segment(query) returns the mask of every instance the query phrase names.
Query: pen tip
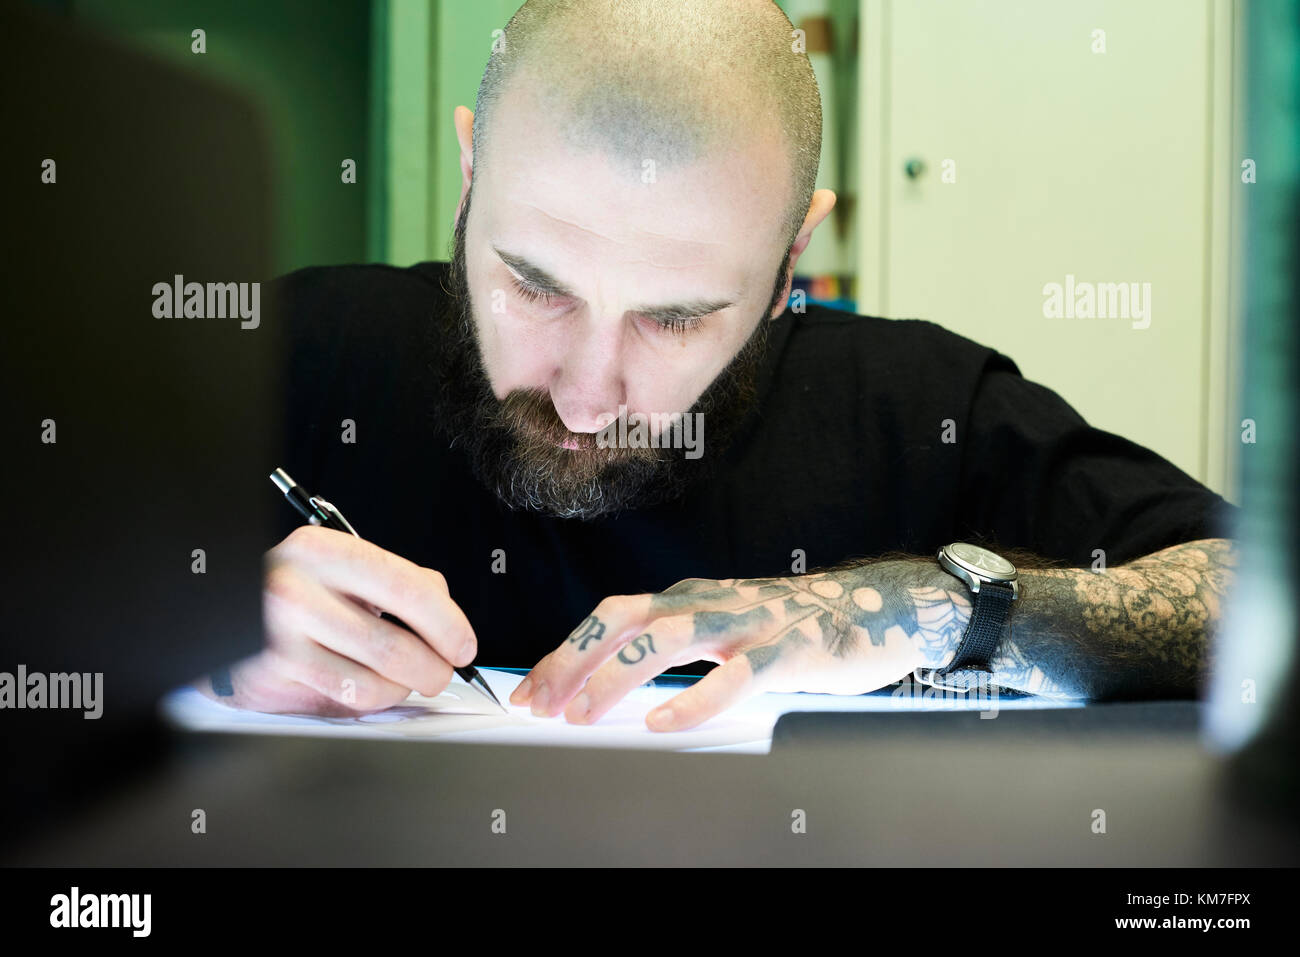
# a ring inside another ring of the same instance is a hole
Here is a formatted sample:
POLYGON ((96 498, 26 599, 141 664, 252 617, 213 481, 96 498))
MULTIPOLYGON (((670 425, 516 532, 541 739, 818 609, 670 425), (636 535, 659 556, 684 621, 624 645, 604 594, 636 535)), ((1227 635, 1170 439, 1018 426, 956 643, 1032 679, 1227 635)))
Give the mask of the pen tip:
POLYGON ((476 677, 477 681, 483 692, 502 710, 503 714, 509 714, 480 672, 476 677))

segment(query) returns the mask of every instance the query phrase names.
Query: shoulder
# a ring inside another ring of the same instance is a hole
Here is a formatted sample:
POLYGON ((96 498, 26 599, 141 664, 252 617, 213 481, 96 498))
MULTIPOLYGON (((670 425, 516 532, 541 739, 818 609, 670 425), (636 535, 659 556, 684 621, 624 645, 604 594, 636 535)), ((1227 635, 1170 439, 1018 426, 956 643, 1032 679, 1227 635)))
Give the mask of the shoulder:
POLYGON ((991 348, 927 320, 911 318, 891 319, 810 305, 800 314, 788 309, 777 321, 788 326, 781 334, 777 374, 779 378, 846 377, 857 379, 864 388, 905 392, 919 387, 951 394, 955 390, 970 395, 987 372, 1001 371, 1020 376, 1013 360, 991 348))

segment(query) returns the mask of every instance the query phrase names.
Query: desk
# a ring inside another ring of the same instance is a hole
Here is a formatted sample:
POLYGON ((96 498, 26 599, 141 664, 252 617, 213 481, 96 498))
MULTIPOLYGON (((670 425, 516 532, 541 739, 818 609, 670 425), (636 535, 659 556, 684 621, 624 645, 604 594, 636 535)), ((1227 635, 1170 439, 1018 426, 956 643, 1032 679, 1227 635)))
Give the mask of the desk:
POLYGON ((1196 703, 1166 705, 1158 732, 1122 734, 1108 704, 1062 712, 1007 712, 985 740, 971 741, 973 713, 865 715, 866 721, 904 720, 924 729, 924 747, 911 732, 777 749, 767 755, 664 753, 371 740, 339 740, 176 732, 168 759, 149 778, 10 854, 8 863, 55 865, 950 865, 1068 865, 1175 866, 1297 863, 1297 839, 1240 811, 1219 787, 1219 763, 1202 749, 1192 726, 1196 703), (1037 714, 1076 726, 1044 733, 1016 733, 1014 718, 1029 732, 1037 714), (206 811, 207 834, 190 833, 191 812, 206 811), (1107 833, 1093 834, 1090 825, 1095 808, 1106 811, 1107 833), (806 812, 807 833, 791 833, 792 810, 806 812), (495 810, 505 810, 506 834, 491 830, 495 810), (1088 714, 1111 731, 1089 734, 1088 714))

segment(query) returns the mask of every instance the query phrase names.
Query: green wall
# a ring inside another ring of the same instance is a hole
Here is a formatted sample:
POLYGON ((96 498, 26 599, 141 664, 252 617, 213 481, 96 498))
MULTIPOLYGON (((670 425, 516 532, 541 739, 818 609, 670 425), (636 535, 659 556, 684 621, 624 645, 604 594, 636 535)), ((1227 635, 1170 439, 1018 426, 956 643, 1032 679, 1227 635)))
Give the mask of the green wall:
POLYGON ((370 144, 371 2, 364 0, 75 0, 41 6, 123 36, 130 42, 247 91, 263 109, 272 137, 276 235, 274 247, 276 273, 308 265, 365 261, 367 257, 367 191, 375 196, 370 144), (357 161, 357 185, 341 182, 341 164, 346 157, 357 161), (207 53, 191 53, 191 30, 205 29, 207 53))

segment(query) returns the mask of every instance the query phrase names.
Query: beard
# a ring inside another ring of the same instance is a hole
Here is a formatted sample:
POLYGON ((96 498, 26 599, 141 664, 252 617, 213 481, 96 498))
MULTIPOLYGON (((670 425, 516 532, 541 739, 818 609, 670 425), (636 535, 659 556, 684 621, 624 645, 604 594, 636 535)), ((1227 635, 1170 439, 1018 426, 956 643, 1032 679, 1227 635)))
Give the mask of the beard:
MULTIPOLYGON (((742 427, 756 403, 757 374, 766 351, 768 317, 784 290, 789 247, 778 271, 770 303, 747 342, 686 413, 708 427, 708 454, 687 458, 681 416, 662 429, 655 447, 602 447, 595 434, 568 431, 544 388, 516 389, 499 400, 492 391, 479 346, 465 266, 465 234, 472 188, 455 227, 449 277, 449 309, 430 323, 432 370, 439 385, 439 404, 433 419, 453 447, 463 449, 473 474, 506 505, 555 517, 587 520, 678 498, 691 486, 707 477, 742 427)), ((631 423, 615 421, 604 435, 632 434, 631 423)))

